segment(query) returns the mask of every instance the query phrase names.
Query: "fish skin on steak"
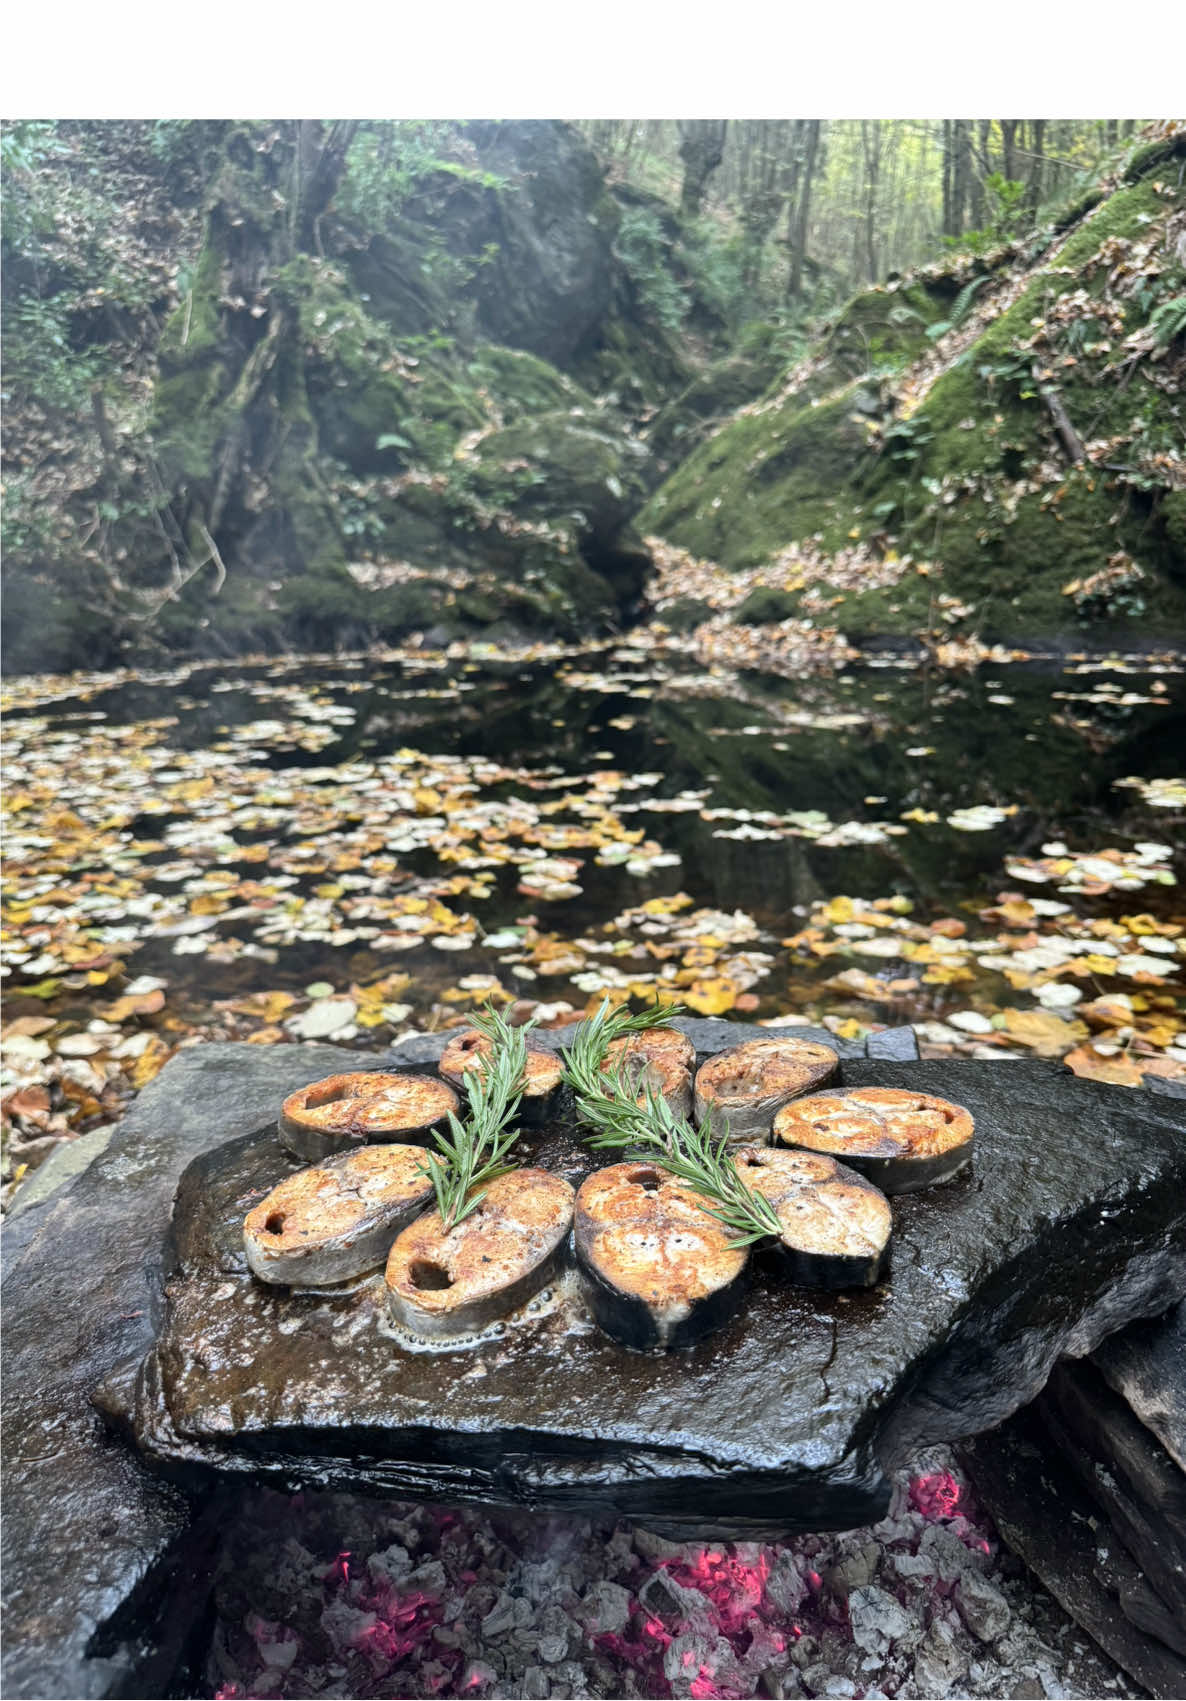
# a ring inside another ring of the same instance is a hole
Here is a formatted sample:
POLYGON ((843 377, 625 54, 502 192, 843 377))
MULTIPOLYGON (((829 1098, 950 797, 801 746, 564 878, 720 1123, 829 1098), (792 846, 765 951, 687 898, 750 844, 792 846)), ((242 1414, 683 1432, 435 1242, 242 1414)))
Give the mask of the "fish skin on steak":
POLYGON ((423 1075, 368 1072, 335 1074, 298 1090, 284 1099, 277 1126, 282 1143, 296 1156, 313 1162, 364 1143, 401 1141, 426 1144, 432 1129, 460 1107, 458 1096, 448 1084, 423 1075))
POLYGON ((345 1281, 383 1264, 395 1236, 434 1196, 426 1161, 442 1161, 416 1145, 385 1143, 366 1145, 285 1178, 245 1216, 243 1234, 248 1267, 264 1282, 292 1285, 315 1285, 345 1281))
POLYGON ((769 1199, 783 1227, 777 1251, 785 1274, 797 1285, 830 1289, 873 1286, 888 1273, 892 1222, 891 1208, 883 1193, 859 1173, 821 1154, 755 1145, 742 1147, 733 1156, 742 1183, 769 1199))
POLYGON ((590 1308, 597 1323, 614 1341, 639 1351, 669 1350, 690 1346, 735 1314, 744 1297, 749 1249, 731 1246, 727 1228, 704 1210, 701 1195, 656 1167, 640 1160, 609 1166, 588 1177, 577 1192, 574 1231, 575 1250, 590 1308))
MULTIPOLYGON (((563 1067, 557 1054, 528 1043, 523 1088, 518 1115, 522 1122, 532 1125, 545 1121, 552 1111, 557 1093, 563 1079, 563 1067)), ((477 1029, 463 1029, 450 1040, 440 1058, 439 1069, 442 1076, 464 1093, 466 1074, 478 1068, 481 1059, 491 1054, 492 1041, 477 1029)))
POLYGON ((728 1149, 753 1141, 768 1142, 775 1113, 790 1100, 821 1086, 834 1074, 840 1061, 836 1052, 815 1041, 792 1038, 749 1041, 719 1054, 702 1065, 695 1076, 695 1119, 698 1127, 710 1116, 713 1136, 725 1135, 728 1149))
POLYGON ((439 1211, 429 1212, 404 1229, 392 1245, 385 1271, 388 1310, 394 1321, 423 1338, 446 1340, 472 1335, 524 1303, 543 1287, 559 1264, 573 1216, 575 1191, 563 1178, 537 1167, 508 1172, 490 1182, 473 1212, 446 1232, 439 1211))
POLYGON ((974 1138, 974 1120, 965 1107, 935 1096, 893 1088, 873 1086, 825 1091, 790 1103, 774 1119, 774 1143, 834 1156, 862 1174, 889 1195, 917 1190, 950 1179, 972 1159, 974 1138))

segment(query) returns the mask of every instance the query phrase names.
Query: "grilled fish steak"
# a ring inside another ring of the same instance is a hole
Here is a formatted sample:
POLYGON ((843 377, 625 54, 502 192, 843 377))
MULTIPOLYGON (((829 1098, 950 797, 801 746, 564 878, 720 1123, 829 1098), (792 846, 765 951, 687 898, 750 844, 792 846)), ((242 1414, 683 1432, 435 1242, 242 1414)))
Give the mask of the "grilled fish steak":
POLYGON ((790 1100, 819 1087, 832 1076, 838 1065, 838 1055, 827 1046, 808 1040, 788 1038, 750 1041, 714 1056, 700 1068, 695 1077, 695 1118, 698 1126, 711 1114, 711 1128, 716 1137, 726 1134, 729 1149, 751 1141, 767 1141, 776 1112, 790 1100))
POLYGON ((371 1142, 411 1141, 426 1144, 432 1129, 459 1107, 458 1095, 447 1084, 422 1075, 360 1072, 334 1075, 298 1090, 283 1101, 277 1127, 282 1143, 298 1157, 313 1161, 371 1142))
POLYGON ((695 1061, 695 1049, 691 1039, 671 1027, 653 1027, 611 1041, 606 1056, 622 1056, 643 1057, 650 1061, 678 1064, 691 1071, 695 1061))
POLYGON ((796 1101, 781 1109, 773 1122, 775 1143, 834 1156, 858 1171, 888 1194, 912 1191, 950 1179, 972 1159, 974 1123, 966 1108, 937 1097, 893 1088, 865 1087, 825 1091, 796 1101))
MULTIPOLYGON (((547 1120, 563 1078, 563 1068, 558 1056, 528 1042, 524 1084, 519 1113, 521 1122, 535 1124, 547 1120)), ((492 1047, 490 1039, 475 1029, 465 1029, 448 1042, 439 1062, 440 1074, 464 1092, 465 1073, 479 1067, 482 1058, 490 1054, 492 1047)))
POLYGON ((647 1090, 666 1101, 677 1118, 686 1119, 692 1111, 692 1077, 686 1059, 694 1060, 695 1053, 684 1037, 671 1030, 651 1030, 640 1034, 627 1036, 611 1042, 601 1066, 602 1074, 612 1077, 619 1075, 635 1089, 638 1103, 645 1105, 647 1090), (676 1047, 663 1039, 652 1045, 635 1043, 668 1034, 674 1039, 684 1043, 676 1047))
POLYGON ((769 1199, 783 1228, 778 1248, 786 1275, 799 1285, 821 1288, 869 1287, 888 1273, 892 1215, 887 1198, 861 1174, 819 1154, 754 1145, 742 1147, 734 1154, 737 1170, 744 1184, 769 1199))
POLYGON ((316 1285, 344 1281, 382 1265, 397 1234, 434 1196, 427 1168, 428 1152, 416 1145, 386 1143, 363 1146, 285 1178, 244 1218, 244 1242, 248 1266, 263 1281, 292 1285, 316 1285))
POLYGON ((419 1336, 445 1341, 474 1334, 525 1302, 547 1282, 560 1260, 573 1215, 574 1189, 563 1178, 536 1167, 507 1173, 491 1182, 474 1211, 446 1233, 438 1210, 426 1214, 404 1229, 391 1248, 386 1267, 388 1306, 394 1320, 419 1336))
POLYGON ((610 1166, 588 1177, 577 1194, 574 1237, 577 1258, 592 1313, 603 1330, 621 1344, 639 1351, 690 1346, 734 1315, 744 1296, 747 1250, 730 1246, 728 1231, 702 1208, 704 1202, 692 1189, 642 1160, 610 1166))

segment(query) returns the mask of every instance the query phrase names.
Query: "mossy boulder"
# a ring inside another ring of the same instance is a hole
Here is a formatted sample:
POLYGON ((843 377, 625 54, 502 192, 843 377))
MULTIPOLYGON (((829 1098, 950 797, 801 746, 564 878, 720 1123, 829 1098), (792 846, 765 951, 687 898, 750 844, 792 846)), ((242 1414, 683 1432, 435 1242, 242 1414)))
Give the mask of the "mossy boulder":
POLYGON ((679 598, 662 610, 657 618, 672 631, 679 634, 691 631, 712 617, 713 611, 710 604, 700 598, 687 596, 679 598))
POLYGON ((582 538, 610 544, 638 508, 644 495, 642 468, 646 458, 645 447, 624 435, 608 415, 538 414, 486 435, 475 448, 470 478, 477 495, 517 514, 573 527, 582 538))
POLYGON ((571 124, 549 121, 480 121, 460 125, 457 169, 446 165, 419 178, 393 227, 372 236, 350 261, 353 278, 375 314, 400 334, 428 334, 448 329, 528 350, 559 366, 568 365, 592 339, 609 306, 611 294, 611 246, 617 216, 592 150, 571 124))
POLYGON ((647 431, 647 442, 652 451, 655 476, 661 477, 737 409, 763 395, 778 376, 782 366, 768 349, 737 352, 714 362, 692 380, 672 401, 662 408, 647 431))
POLYGON ((847 485, 867 450, 867 433, 854 412, 857 384, 826 402, 803 405, 796 396, 736 417, 685 460, 652 497, 638 520, 643 533, 660 535, 697 554, 736 568, 768 561, 791 541, 819 533, 829 540, 842 536, 850 500, 847 485))
POLYGON ((488 398, 492 407, 507 425, 522 417, 565 410, 580 409, 595 414, 598 404, 587 390, 550 363, 525 350, 484 343, 476 347, 465 363, 466 376, 476 390, 488 398))

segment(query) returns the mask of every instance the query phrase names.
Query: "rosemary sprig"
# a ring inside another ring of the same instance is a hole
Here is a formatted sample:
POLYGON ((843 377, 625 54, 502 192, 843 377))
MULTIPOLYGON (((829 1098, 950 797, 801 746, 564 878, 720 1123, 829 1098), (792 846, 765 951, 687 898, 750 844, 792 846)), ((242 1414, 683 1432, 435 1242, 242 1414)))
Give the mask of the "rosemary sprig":
POLYGON ((683 1014, 685 1007, 679 1004, 661 1005, 658 1001, 640 1013, 632 1014, 625 1008, 612 1010, 608 996, 603 1001, 596 1015, 583 1021, 578 1027, 571 1046, 563 1049, 569 1082, 580 1093, 573 1076, 574 1069, 580 1072, 588 1087, 598 1087, 600 1067, 611 1045, 616 1039, 663 1025, 673 1018, 683 1014))
POLYGON ((608 999, 595 1017, 582 1024, 565 1054, 566 1076, 575 1093, 579 1116, 593 1130, 585 1139, 595 1149, 637 1151, 697 1192, 705 1202, 699 1207, 730 1230, 733 1246, 744 1246, 781 1233, 781 1225, 772 1205, 763 1195, 745 1186, 727 1147, 727 1135, 714 1143, 710 1117, 698 1128, 675 1116, 667 1102, 647 1084, 642 1089, 643 1104, 638 1104, 639 1090, 622 1067, 608 1075, 600 1069, 610 1042, 622 1031, 640 1031, 668 1018, 669 1010, 658 1016, 657 1007, 632 1020, 634 1027, 611 1031, 615 1018, 608 1015, 608 999))
POLYGON ((475 1210, 490 1183, 518 1166, 504 1160, 520 1134, 518 1128, 509 1126, 517 1113, 523 1089, 527 1055, 526 1032, 531 1025, 513 1027, 489 1005, 471 1017, 472 1024, 491 1042, 490 1052, 481 1055, 475 1068, 466 1070, 464 1081, 469 1109, 464 1123, 451 1111, 448 1116, 448 1131, 437 1130, 433 1137, 443 1161, 425 1166, 433 1184, 437 1206, 447 1233, 475 1210))

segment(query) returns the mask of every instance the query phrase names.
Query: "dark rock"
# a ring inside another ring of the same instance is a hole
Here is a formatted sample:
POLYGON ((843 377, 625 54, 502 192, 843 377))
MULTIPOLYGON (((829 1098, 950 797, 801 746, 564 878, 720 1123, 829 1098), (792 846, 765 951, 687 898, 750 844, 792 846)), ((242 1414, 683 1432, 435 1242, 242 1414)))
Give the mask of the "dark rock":
POLYGON ((1054 1597, 1119 1665, 1153 1696, 1169 1698, 1186 1695, 1186 1661, 1129 1613, 1133 1604, 1143 1598, 1147 1587, 1139 1570, 1099 1516, 1098 1507, 1052 1445, 1039 1415, 1030 1407, 996 1429, 963 1444, 959 1451, 979 1496, 991 1514, 1004 1541, 1024 1560, 1054 1597))
POLYGON ((564 366, 593 338, 612 302, 612 241, 618 218, 593 153, 573 125, 553 121, 481 122, 464 125, 462 134, 474 151, 474 164, 486 177, 444 172, 421 181, 394 227, 353 257, 351 269, 358 287, 370 298, 372 310, 402 332, 428 332, 446 325, 459 297, 469 303, 477 330, 492 340, 530 351, 564 366))
MULTIPOLYGON (((1086 1351, 1102 1328, 1165 1305, 1181 1281, 1182 1120, 1173 1105, 1076 1080, 1043 1064, 844 1064, 845 1081, 909 1084, 968 1102, 978 1120, 980 1146, 970 1175, 897 1205, 899 1268, 876 1294, 823 1299, 770 1285, 760 1271, 748 1309, 732 1328, 675 1360, 638 1359, 591 1335, 565 1336, 544 1318, 534 1327, 559 1337, 544 1412, 534 1376, 539 1336, 518 1328, 478 1352, 416 1358, 414 1379, 398 1387, 397 1350, 365 1326, 366 1292, 244 1305, 246 1277, 234 1268, 234 1235, 217 1244, 218 1200, 187 1188, 193 1208, 167 1253, 169 1206, 186 1164, 263 1128, 288 1090, 361 1061, 358 1053, 323 1047, 209 1046, 182 1050, 117 1128, 105 1153, 64 1191, 28 1209, 5 1230, 6 1578, 10 1609, 4 1659, 8 1695, 160 1693, 203 1611, 212 1547, 235 1514, 234 1472, 396 1491, 604 1509, 646 1507, 650 1524, 679 1531, 856 1524, 885 1508, 882 1469, 921 1433, 958 1435, 998 1417, 1039 1383, 1064 1343, 1086 1351), (148 1473, 121 1439, 106 1434, 87 1397, 106 1379, 106 1409, 132 1421, 136 1363, 162 1333, 139 1381, 139 1414, 146 1445, 178 1477, 175 1484, 148 1473), (210 1369, 189 1354, 189 1327, 212 1332, 210 1369), (179 1395, 180 1429, 167 1422, 159 1371, 179 1395), (264 1350, 255 1371, 223 1355, 233 1340, 235 1357, 252 1342, 264 1350), (231 1475, 224 1493, 192 1464, 224 1466, 231 1475), (241 1411, 218 1410, 218 1389, 243 1391, 241 1411), (285 1366, 326 1372, 283 1387, 285 1366), (180 1270, 166 1309, 163 1286, 170 1269, 180 1270), (200 1516, 181 1486, 201 1486, 200 1516), (442 1431, 441 1412, 472 1426, 442 1431), (151 1676, 144 1648, 156 1641, 159 1655, 151 1676), (771 1409, 771 1366, 782 1398, 771 1409)), ((200 1171, 240 1187, 232 1161, 272 1162, 267 1141, 250 1141, 200 1171)), ((686 1023, 705 1050, 749 1036, 737 1024, 686 1023)), ((441 1037, 400 1048, 400 1063, 431 1061, 441 1037)), ((589 1161, 571 1134, 556 1149, 568 1168, 589 1161)))
POLYGON ((1182 1628, 1172 1645, 1186 1655, 1186 1475, 1089 1364, 1059 1363, 1036 1407, 1056 1447, 1101 1508, 1122 1543, 1141 1568, 1147 1582, 1164 1602, 1164 1611, 1182 1628))
POLYGON ((916 1037, 912 1027, 899 1027, 869 1034, 866 1044, 868 1057, 873 1060, 896 1062, 908 1062, 917 1060, 919 1055, 916 1037))
MULTIPOLYGON (((747 1306, 731 1324, 688 1352, 653 1358, 624 1352, 591 1326, 575 1290, 549 1311, 510 1321, 502 1336, 461 1354, 406 1354, 377 1327, 382 1296, 375 1278, 333 1295, 266 1293, 242 1270, 236 1243, 246 1198, 289 1165, 270 1133, 236 1141, 199 1160, 179 1193, 177 1233, 181 1261, 155 1352, 147 1358, 130 1418, 145 1451, 171 1466, 214 1465, 297 1484, 313 1467, 322 1483, 418 1496, 478 1498, 638 1516, 658 1532, 707 1535, 849 1526, 880 1515, 888 1498, 883 1470, 917 1449, 996 1424, 1037 1392, 1059 1353, 1088 1351, 1106 1330, 1164 1305, 1186 1288, 1186 1145, 1164 1106, 1039 1063, 844 1063, 844 1084, 881 1083, 949 1096, 970 1107, 978 1127, 974 1167, 947 1185, 895 1200, 896 1260, 892 1278, 868 1294, 825 1296, 788 1287, 758 1258, 747 1306), (545 1383, 534 1374, 543 1354, 550 1368, 545 1383)), ((524 1154, 576 1180, 594 1164, 570 1127, 551 1126, 524 1136, 524 1154)), ((734 1040, 737 1026, 695 1024, 694 1040, 734 1040)))
POLYGON ((1150 1429, 1181 1468, 1186 1471, 1186 1302, 1179 1305, 1165 1317, 1134 1325, 1100 1343, 1092 1358, 1111 1387, 1120 1394, 1145 1426, 1150 1429))
MULTIPOLYGON (((181 1171, 196 1154, 264 1121, 282 1096, 315 1075, 357 1065, 359 1054, 320 1046, 260 1048, 246 1070, 242 1046, 212 1045, 184 1050, 142 1094, 101 1155, 67 1189, 33 1205, 7 1227, 2 1238, 6 1311, 4 1335, 5 1514, 2 1533, 7 1610, 3 1668, 6 1695, 101 1696, 140 1658, 134 1645, 125 1645, 118 1615, 135 1596, 153 1598, 176 1561, 193 1516, 185 1494, 139 1467, 134 1453, 111 1439, 90 1402, 91 1392, 119 1361, 136 1362, 151 1344, 162 1310, 166 1236, 172 1199, 181 1171)), ((201 1609, 197 1569, 162 1610, 185 1625, 185 1606, 201 1609)))

